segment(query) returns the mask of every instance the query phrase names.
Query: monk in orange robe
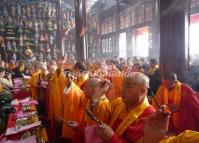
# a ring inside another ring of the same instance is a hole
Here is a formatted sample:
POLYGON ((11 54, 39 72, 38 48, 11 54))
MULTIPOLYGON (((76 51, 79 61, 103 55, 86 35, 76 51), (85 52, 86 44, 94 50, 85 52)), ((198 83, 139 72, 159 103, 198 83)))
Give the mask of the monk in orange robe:
POLYGON ((199 132, 192 131, 190 130, 186 130, 186 131, 179 134, 180 135, 172 136, 168 136, 168 127, 169 123, 170 113, 166 111, 166 106, 162 107, 162 110, 159 111, 147 118, 146 121, 144 129, 144 143, 198 143, 199 141, 199 132))
MULTIPOLYGON (((90 78, 92 79, 88 79, 84 84, 84 87, 82 87, 82 90, 76 85, 73 83, 71 85, 68 92, 65 97, 64 119, 66 121, 68 121, 69 126, 78 128, 78 131, 75 136, 76 142, 78 142, 82 139, 81 132, 84 126, 96 124, 91 119, 84 114, 84 108, 86 107, 90 109, 96 116, 100 121, 105 122, 107 123, 109 118, 111 108, 110 104, 108 100, 104 94, 107 89, 107 85, 102 87, 105 88, 102 92, 98 92, 98 89, 101 88, 102 80, 98 78, 90 78), (79 136, 78 139, 76 136, 79 136)), ((70 129, 67 124, 63 124, 63 129, 62 133, 63 137, 68 138, 73 138, 75 132, 70 129)))
MULTIPOLYGON (((56 119, 62 118, 63 112, 63 108, 64 104, 63 99, 64 96, 63 95, 64 88, 66 84, 66 80, 65 76, 63 72, 63 68, 64 62, 60 61, 58 63, 58 67, 55 72, 52 76, 50 82, 50 86, 51 86, 49 94, 49 104, 48 119, 52 120, 51 121, 51 125, 52 127, 54 126, 53 123, 54 123, 56 119)), ((55 66, 54 68, 56 68, 55 66)))
POLYGON ((85 81, 89 78, 89 71, 88 73, 87 68, 85 64, 81 62, 77 62, 73 67, 74 77, 75 75, 76 79, 74 81, 75 84, 81 88, 81 87, 85 81))
MULTIPOLYGON (((136 73, 132 73, 124 78, 123 85, 123 89, 122 96, 123 97, 118 99, 112 103, 112 109, 111 118, 109 124, 110 125, 107 125, 103 123, 102 124, 97 126, 96 131, 96 135, 101 138, 102 142, 105 143, 121 143, 134 142, 138 142, 143 140, 145 119, 147 117, 155 112, 155 110, 148 102, 147 97, 147 93, 149 85, 149 79, 144 74, 135 72, 136 73)), ((93 143, 96 141, 94 140, 93 139, 93 143)))
POLYGON ((31 95, 32 98, 37 100, 38 98, 37 89, 39 78, 39 76, 41 73, 40 67, 41 69, 40 65, 35 65, 34 73, 32 75, 30 79, 28 79, 26 84, 30 85, 31 95))
POLYGON ((121 72, 117 69, 115 65, 111 64, 109 64, 108 67, 108 72, 107 79, 111 81, 112 85, 112 87, 109 92, 107 96, 110 101, 112 101, 118 98, 119 97, 121 97, 122 91, 122 85, 123 77, 122 72, 121 72))
MULTIPOLYGON (((155 96, 158 101, 161 105, 166 105, 168 110, 171 112, 171 116, 169 126, 169 132, 174 133, 178 133, 182 132, 186 130, 192 130, 199 131, 199 125, 198 121, 199 119, 199 115, 197 114, 199 111, 199 101, 194 91, 188 86, 178 81, 177 78, 176 74, 172 72, 164 72, 162 80, 162 84, 159 88, 155 96)), ((157 106, 153 100, 153 105, 156 109, 158 107, 157 106)))

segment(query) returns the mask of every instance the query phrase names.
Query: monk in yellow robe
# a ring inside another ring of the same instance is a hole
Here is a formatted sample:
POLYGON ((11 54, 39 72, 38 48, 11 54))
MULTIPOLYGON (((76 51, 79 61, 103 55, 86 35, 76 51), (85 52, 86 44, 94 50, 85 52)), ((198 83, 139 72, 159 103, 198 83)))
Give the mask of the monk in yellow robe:
POLYGON ((149 85, 149 81, 148 77, 141 73, 135 72, 134 72, 124 78, 123 84, 123 88, 122 97, 113 102, 111 117, 109 124, 110 125, 107 125, 103 123, 102 125, 98 125, 96 131, 97 136, 101 138, 105 143, 117 143, 138 142, 142 140, 143 140, 145 119, 147 117, 155 112, 155 110, 148 102, 147 97, 147 93, 149 85))
POLYGON ((192 130, 187 130, 183 132, 178 135, 174 136, 167 136, 168 129, 169 123, 170 113, 168 112, 166 112, 166 106, 161 106, 163 107, 161 111, 160 110, 146 119, 146 121, 144 129, 144 143, 199 143, 199 132, 191 131, 192 130))
MULTIPOLYGON (((109 101, 105 95, 104 93, 108 90, 108 88, 104 86, 111 86, 109 85, 102 85, 105 84, 109 84, 107 83, 103 83, 102 79, 96 78, 91 78, 87 80, 84 87, 81 89, 83 90, 85 95, 88 100, 86 106, 87 108, 91 110, 91 111, 97 118, 97 119, 101 121, 101 122, 108 123, 110 117, 111 109, 111 105, 109 101), (104 87, 105 88, 104 91, 101 92, 100 90, 102 89, 102 91, 104 87)), ((87 126, 97 124, 92 120, 86 115, 84 115, 84 118, 82 122, 87 126)), ((105 80, 104 82, 106 82, 105 80)))
MULTIPOLYGON (((169 132, 172 133, 180 133, 185 131, 186 130, 192 130, 199 131, 199 123, 198 125, 199 115, 197 114, 199 111, 199 101, 195 93, 189 86, 178 81, 177 78, 176 74, 172 72, 165 72, 164 74, 163 72, 162 84, 159 88, 155 96, 158 101, 161 105, 166 105, 168 110, 171 112, 171 115, 169 127, 169 132)), ((153 101, 153 105, 157 110, 157 104, 156 106, 155 101, 153 101)))
POLYGON ((73 128, 78 128, 78 130, 75 136, 76 142, 80 142, 78 141, 81 140, 81 138, 76 138, 76 136, 82 136, 78 133, 84 128, 81 126, 86 126, 96 124, 96 123, 91 120, 84 112, 84 108, 86 107, 90 109, 100 121, 107 123, 108 121, 111 109, 110 103, 104 94, 105 93, 107 89, 107 84, 106 86, 102 86, 102 80, 98 78, 90 78, 92 79, 88 79, 84 84, 84 86, 81 91, 78 86, 73 83, 71 85, 68 92, 65 97, 64 119, 66 122, 67 120, 69 125, 63 124, 63 129, 62 133, 63 137, 68 138, 73 138, 75 132, 71 130, 68 126, 72 125, 70 126, 73 128), (99 92, 98 88, 104 88, 103 92, 99 92), (72 98, 73 100, 70 99, 72 98))
POLYGON ((74 77, 75 75, 76 79, 74 81, 75 84, 81 88, 81 87, 84 83, 89 77, 89 72, 88 74, 87 68, 85 64, 81 62, 77 62, 73 67, 74 77))
POLYGON ((41 73, 40 67, 41 69, 40 65, 35 65, 34 73, 32 75, 30 79, 28 79, 26 84, 30 85, 31 95, 32 98, 37 100, 38 98, 37 89, 39 78, 39 76, 41 73))
POLYGON ((108 72, 107 79, 111 81, 112 85, 111 89, 108 94, 107 96, 110 101, 112 101, 118 98, 119 97, 121 97, 122 91, 122 87, 123 77, 122 72, 121 72, 117 69, 115 65, 111 64, 108 65, 109 69, 108 67, 108 72))
MULTIPOLYGON (((99 141, 99 137, 101 140, 101 142, 106 143, 121 143, 134 142, 138 142, 143 140, 144 132, 144 126, 146 117, 147 117, 155 112, 155 110, 148 102, 147 97, 147 93, 149 85, 149 81, 148 77, 141 73, 130 73, 132 74, 124 78, 123 85, 123 87, 122 98, 118 98, 116 101, 112 102, 111 117, 108 125, 104 123, 98 124, 94 131, 96 135, 96 139, 92 139, 93 143, 95 143, 95 141, 99 141)), ((84 140, 80 141, 84 143, 84 140)), ((87 134, 89 133, 88 131, 87 134)))
MULTIPOLYGON (((51 86, 49 94, 49 104, 48 119, 52 120, 51 121, 51 123, 52 129, 53 127, 56 119, 62 118, 63 112, 63 94, 64 88, 66 84, 66 80, 65 76, 63 72, 63 62, 61 61, 59 61, 58 66, 59 66, 56 70, 54 74, 52 76, 50 82, 50 86, 51 86)), ((56 68, 56 67, 57 66, 53 67, 56 68)))

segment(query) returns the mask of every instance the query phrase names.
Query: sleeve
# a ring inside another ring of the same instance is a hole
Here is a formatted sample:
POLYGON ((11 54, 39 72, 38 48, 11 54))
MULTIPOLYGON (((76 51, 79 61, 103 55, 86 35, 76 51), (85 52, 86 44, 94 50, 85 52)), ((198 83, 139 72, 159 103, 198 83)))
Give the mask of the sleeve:
POLYGON ((84 137, 85 139, 84 133, 85 125, 81 123, 80 122, 75 133, 74 137, 72 138, 72 142, 75 143, 84 143, 84 137))
POLYGON ((192 110, 193 114, 198 121, 199 119, 199 114, 195 114, 199 112, 199 100, 195 94, 190 94, 192 95, 187 96, 186 101, 188 102, 188 106, 189 106, 191 112, 192 110))

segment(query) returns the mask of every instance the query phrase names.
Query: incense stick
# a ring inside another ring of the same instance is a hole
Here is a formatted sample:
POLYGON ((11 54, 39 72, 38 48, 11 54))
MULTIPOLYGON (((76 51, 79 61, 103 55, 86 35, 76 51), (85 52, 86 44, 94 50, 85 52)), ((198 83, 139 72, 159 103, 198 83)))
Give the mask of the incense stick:
POLYGON ((159 109, 163 109, 162 108, 160 104, 156 98, 152 90, 150 88, 148 89, 151 94, 151 96, 154 100, 159 109))
POLYGON ((102 124, 90 110, 91 109, 85 108, 85 113, 93 120, 98 124, 101 125, 102 124))

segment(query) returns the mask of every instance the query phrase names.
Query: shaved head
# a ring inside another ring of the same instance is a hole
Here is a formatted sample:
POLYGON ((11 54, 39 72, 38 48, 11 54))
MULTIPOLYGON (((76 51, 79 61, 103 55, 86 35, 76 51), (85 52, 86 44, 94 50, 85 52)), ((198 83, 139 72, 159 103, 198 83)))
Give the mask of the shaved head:
POLYGON ((149 78, 145 75, 143 73, 137 72, 133 72, 131 73, 127 76, 124 78, 124 80, 123 84, 129 84, 131 86, 138 85, 144 87, 149 88, 149 78))
POLYGON ((95 91, 95 87, 100 84, 101 81, 102 83, 102 80, 98 78, 91 78, 89 79, 84 83, 85 85, 82 89, 87 97, 89 97, 89 98, 93 96, 91 95, 93 95, 95 91))
POLYGON ((87 80, 85 84, 91 88, 93 88, 99 84, 102 80, 98 78, 91 78, 87 80))
POLYGON ((122 95, 123 101, 128 105, 126 106, 130 106, 130 107, 139 105, 144 99, 147 95, 147 93, 149 86, 149 78, 145 75, 141 73, 137 72, 134 72, 124 78, 122 90, 122 95))

